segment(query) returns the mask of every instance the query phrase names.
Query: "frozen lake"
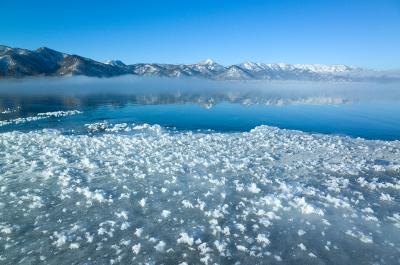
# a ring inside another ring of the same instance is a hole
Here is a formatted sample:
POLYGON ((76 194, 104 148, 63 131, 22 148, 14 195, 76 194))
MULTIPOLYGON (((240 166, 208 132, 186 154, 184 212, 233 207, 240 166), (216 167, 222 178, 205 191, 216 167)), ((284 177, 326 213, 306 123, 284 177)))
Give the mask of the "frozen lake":
POLYGON ((283 84, 186 83, 182 81, 162 81, 114 80, 92 81, 84 79, 75 81, 37 81, 0 83, 0 264, 327 264, 400 264, 400 87, 395 84, 283 84))

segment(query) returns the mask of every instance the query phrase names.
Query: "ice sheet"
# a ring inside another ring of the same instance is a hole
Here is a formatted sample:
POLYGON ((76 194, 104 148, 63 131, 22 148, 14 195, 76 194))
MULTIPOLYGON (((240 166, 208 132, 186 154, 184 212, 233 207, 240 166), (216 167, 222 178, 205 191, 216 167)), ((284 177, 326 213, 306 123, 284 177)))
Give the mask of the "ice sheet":
MULTIPOLYGON (((4 120, 0 120, 0 127, 3 126, 14 124, 19 124, 37 121, 52 118, 57 118, 74 115, 80 114, 83 112, 76 110, 69 110, 67 111, 59 111, 49 112, 37 113, 37 114, 33 116, 23 117, 12 119, 4 120)), ((1 112, 5 114, 11 113, 16 111, 14 110, 8 110, 1 112)))
POLYGON ((245 133, 199 133, 170 131, 157 125, 103 124, 87 124, 87 135, 65 134, 56 130, 46 130, 27 132, 7 132, 0 135, 0 264, 270 264, 398 264, 400 260, 400 141, 370 141, 346 137, 311 134, 262 126, 245 133))

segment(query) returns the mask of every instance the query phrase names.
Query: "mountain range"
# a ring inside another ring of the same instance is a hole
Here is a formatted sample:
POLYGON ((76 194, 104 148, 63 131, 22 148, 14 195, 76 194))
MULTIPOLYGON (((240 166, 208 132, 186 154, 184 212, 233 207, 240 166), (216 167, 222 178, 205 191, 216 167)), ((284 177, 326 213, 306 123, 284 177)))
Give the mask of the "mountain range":
POLYGON ((293 64, 277 63, 271 64, 248 62, 226 66, 221 65, 210 59, 194 64, 171 64, 149 63, 126 64, 119 60, 112 60, 104 62, 100 62, 77 55, 68 54, 45 47, 32 50, 11 47, 0 45, 0 79, 42 76, 74 76, 79 75, 93 77, 112 77, 125 75, 171 77, 180 78, 190 77, 220 80, 300 80, 313 81, 317 80, 332 81, 396 80, 400 80, 400 71, 377 71, 343 65, 303 64, 293 64))

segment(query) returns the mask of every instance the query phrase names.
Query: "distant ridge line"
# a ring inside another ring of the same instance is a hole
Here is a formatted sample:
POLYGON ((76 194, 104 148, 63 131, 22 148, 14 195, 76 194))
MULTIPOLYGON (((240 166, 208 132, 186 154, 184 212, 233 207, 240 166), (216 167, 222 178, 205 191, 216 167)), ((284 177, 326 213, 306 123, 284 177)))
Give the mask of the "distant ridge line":
POLYGON ((176 78, 201 78, 217 80, 293 80, 316 81, 327 81, 400 80, 400 71, 376 71, 339 64, 328 65, 324 64, 297 64, 275 63, 271 64, 248 62, 226 66, 221 65, 210 59, 198 63, 190 64, 137 63, 128 65, 119 60, 112 60, 105 62, 99 62, 82 56, 64 53, 45 47, 34 50, 23 49, 0 45, 0 78, 18 78, 38 76, 69 76, 112 77, 124 75, 149 76, 154 76, 176 78))

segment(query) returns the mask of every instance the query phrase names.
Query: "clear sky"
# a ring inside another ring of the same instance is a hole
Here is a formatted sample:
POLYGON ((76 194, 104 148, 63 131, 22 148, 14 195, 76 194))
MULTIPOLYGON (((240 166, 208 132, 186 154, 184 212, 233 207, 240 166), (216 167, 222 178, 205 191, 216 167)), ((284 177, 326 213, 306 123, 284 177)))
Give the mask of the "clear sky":
POLYGON ((140 1, 98 0, 94 1, 78 0, 0 0, 0 43, 11 46, 32 49, 44 46, 69 53, 77 54, 101 61, 109 59, 120 59, 126 63, 147 62, 190 63, 210 58, 223 64, 232 64, 249 60, 258 62, 323 63, 331 64, 340 63, 365 67, 383 69, 400 68, 400 0, 278 0, 250 1, 228 0, 200 1, 190 0, 140 1))

